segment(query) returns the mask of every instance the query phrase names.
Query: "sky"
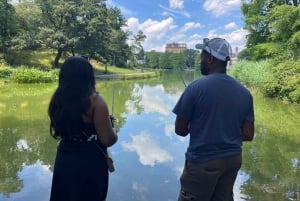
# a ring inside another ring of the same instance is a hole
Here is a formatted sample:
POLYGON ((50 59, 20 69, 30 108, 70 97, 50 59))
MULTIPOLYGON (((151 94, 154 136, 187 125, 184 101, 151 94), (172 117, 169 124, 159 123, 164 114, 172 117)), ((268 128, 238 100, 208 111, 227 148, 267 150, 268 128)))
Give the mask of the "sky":
POLYGON ((164 52, 166 43, 186 43, 188 49, 195 49, 195 45, 198 43, 202 43, 203 38, 211 38, 218 37, 225 38, 231 45, 234 52, 238 49, 240 51, 245 48, 245 38, 247 34, 247 31, 243 29, 244 24, 243 20, 243 16, 241 12, 241 0, 107 0, 106 3, 108 7, 118 7, 123 15, 127 20, 127 26, 123 29, 129 31, 133 34, 137 34, 140 29, 147 37, 142 44, 145 51, 149 51, 154 50, 160 52, 164 52))

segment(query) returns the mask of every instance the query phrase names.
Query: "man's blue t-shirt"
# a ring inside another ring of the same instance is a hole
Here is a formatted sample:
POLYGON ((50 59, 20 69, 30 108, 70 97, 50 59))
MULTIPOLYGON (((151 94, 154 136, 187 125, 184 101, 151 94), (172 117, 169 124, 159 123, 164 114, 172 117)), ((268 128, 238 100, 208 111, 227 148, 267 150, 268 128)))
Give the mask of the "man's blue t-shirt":
POLYGON ((224 157, 236 155, 241 153, 242 141, 242 134, 241 125, 245 122, 254 122, 253 98, 249 91, 242 85, 234 79, 226 74, 216 73, 217 74, 212 74, 192 82, 185 90, 173 110, 176 115, 190 122, 189 123, 190 142, 186 154, 186 160, 193 162, 203 162, 224 157))

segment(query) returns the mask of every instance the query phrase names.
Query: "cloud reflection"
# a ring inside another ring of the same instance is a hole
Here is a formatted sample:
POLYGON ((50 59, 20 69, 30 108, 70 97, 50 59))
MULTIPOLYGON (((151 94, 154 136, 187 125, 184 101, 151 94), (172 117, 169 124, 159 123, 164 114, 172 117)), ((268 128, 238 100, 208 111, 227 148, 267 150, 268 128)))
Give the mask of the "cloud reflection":
POLYGON ((132 140, 131 142, 122 142, 121 144, 124 149, 124 150, 133 152, 135 151, 139 157, 139 161, 144 165, 148 165, 153 166, 157 163, 161 163, 173 161, 173 157, 165 150, 160 147, 159 142, 146 133, 142 133, 142 134, 131 136, 132 140))
POLYGON ((27 150, 28 151, 32 151, 32 150, 29 146, 26 140, 22 139, 20 139, 16 144, 17 148, 19 151, 23 151, 27 150))
POLYGON ((168 116, 170 113, 171 109, 169 103, 165 102, 162 98, 162 94, 164 94, 164 89, 163 85, 157 85, 154 87, 144 86, 142 93, 142 99, 141 103, 144 109, 145 113, 157 112, 166 116, 168 116))

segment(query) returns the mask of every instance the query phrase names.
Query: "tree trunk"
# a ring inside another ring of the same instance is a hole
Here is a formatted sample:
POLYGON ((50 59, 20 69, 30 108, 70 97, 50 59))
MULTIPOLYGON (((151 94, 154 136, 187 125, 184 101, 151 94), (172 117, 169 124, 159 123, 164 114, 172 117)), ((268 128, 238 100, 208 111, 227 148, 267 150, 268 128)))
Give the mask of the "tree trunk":
POLYGON ((62 54, 62 49, 59 48, 57 51, 57 52, 54 62, 54 67, 57 68, 58 68, 59 62, 59 60, 62 54))

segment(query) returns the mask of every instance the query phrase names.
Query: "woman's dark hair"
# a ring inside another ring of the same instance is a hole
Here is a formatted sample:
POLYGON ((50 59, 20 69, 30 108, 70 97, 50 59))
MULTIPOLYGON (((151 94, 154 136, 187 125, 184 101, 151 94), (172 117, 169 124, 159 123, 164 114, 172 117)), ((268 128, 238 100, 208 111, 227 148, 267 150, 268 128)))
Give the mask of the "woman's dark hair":
POLYGON ((73 56, 68 58, 67 58, 60 69, 58 86, 51 99, 48 110, 48 114, 50 118, 50 134, 55 138, 71 138, 80 135, 80 128, 82 121, 82 117, 83 115, 91 104, 90 99, 90 95, 95 92, 95 80, 93 68, 91 64, 85 58, 78 56, 73 56))

